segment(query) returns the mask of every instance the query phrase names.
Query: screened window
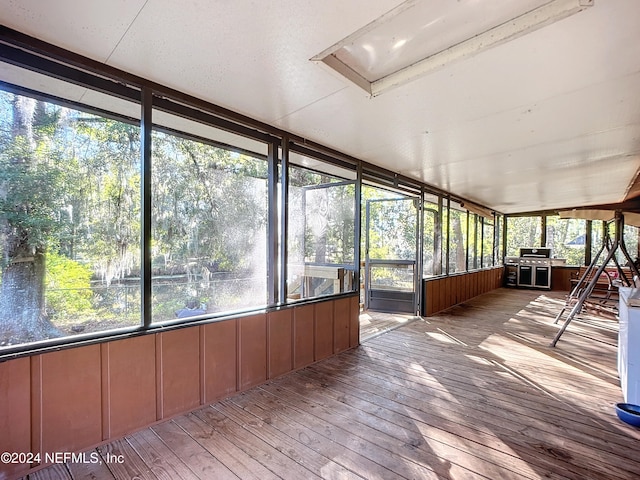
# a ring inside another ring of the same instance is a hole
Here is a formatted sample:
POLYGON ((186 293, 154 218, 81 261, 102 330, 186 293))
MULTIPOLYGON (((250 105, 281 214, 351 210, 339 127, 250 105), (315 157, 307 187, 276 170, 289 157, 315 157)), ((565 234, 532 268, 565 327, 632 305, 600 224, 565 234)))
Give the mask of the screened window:
POLYGON ((466 270, 468 233, 467 212, 459 203, 451 201, 449 211, 449 273, 461 272, 466 270))
POLYGON ((546 219, 546 247, 551 249, 551 255, 555 258, 566 259, 566 265, 584 265, 586 242, 586 220, 578 219, 562 219, 557 216, 548 216, 546 219))
MULTIPOLYGON (((154 322, 213 315, 267 305, 267 162, 265 156, 240 147, 235 148, 200 136, 192 138, 191 133, 197 129, 208 137, 224 136, 227 141, 242 142, 242 139, 229 138, 229 134, 198 124, 164 114, 154 115, 166 125, 183 127, 187 132, 177 132, 160 126, 154 130, 152 138, 152 317, 154 322)), ((262 148, 266 153, 266 146, 249 145, 255 149, 262 148)))
POLYGON ((507 250, 506 256, 520 256, 520 248, 537 247, 541 246, 541 216, 532 216, 530 217, 507 217, 507 238, 506 240, 507 250))
POLYGON ((68 107, 65 101, 54 102, 0 90, 0 238, 2 250, 0 297, 0 348, 35 341, 103 331, 140 324, 140 195, 139 126, 91 113, 90 107, 83 111, 68 107))
POLYGON ((442 236, 442 272, 445 274, 449 274, 450 270, 449 265, 449 254, 450 250, 449 237, 449 200, 445 200, 447 201, 443 201, 443 206, 441 214, 442 236))
MULTIPOLYGON (((624 235, 623 237, 627 252, 634 262, 639 257, 638 242, 638 228, 630 225, 624 225, 624 235)), ((621 249, 616 250, 616 259, 618 260, 619 264, 623 266, 628 264, 628 261, 621 249)), ((615 222, 609 222, 609 232, 612 244, 615 239, 615 231, 616 229, 615 222)), ((592 246, 596 253, 602 245, 602 240, 592 246)), ((605 250, 600 258, 601 262, 605 257, 607 252, 605 250)), ((598 238, 602 239, 602 233, 598 238)), ((597 224, 601 222, 593 222, 597 224)))
POLYGON ((496 215, 495 218, 494 241, 494 252, 495 264, 502 264, 504 260, 503 257, 503 244, 504 240, 503 233, 503 228, 504 217, 501 215, 496 215))
POLYGON ((480 232, 477 215, 470 212, 468 214, 468 232, 467 239, 468 237, 467 254, 467 266, 468 270, 471 270, 479 268, 480 258, 480 251, 481 245, 479 237, 480 237, 480 232))
MULTIPOLYGON (((591 258, 595 259, 597 254, 600 250, 602 248, 604 236, 605 222, 598 220, 594 220, 596 221, 592 221, 591 228, 591 258)), ((604 251, 599 258, 597 262, 602 262, 605 257, 606 253, 604 251)))
POLYGON ((423 208, 424 212, 423 237, 423 276, 427 277, 441 274, 442 270, 441 261, 441 246, 442 242, 441 237, 442 228, 441 223, 441 217, 438 202, 438 197, 433 195, 425 195, 423 208))
POLYGON ((292 155, 292 160, 299 164, 313 164, 315 168, 311 169, 295 165, 289 167, 287 261, 287 296, 289 300, 315 297, 356 290, 357 286, 354 276, 356 270, 355 255, 355 173, 299 155, 292 155))
MULTIPOLYGON (((639 237, 639 231, 638 227, 633 226, 629 225, 625 225, 624 230, 624 239, 627 250, 632 260, 633 260, 638 264, 638 259, 640 258, 639 237)), ((626 264, 626 258, 625 261, 626 264)))
POLYGON ((494 248, 495 232, 492 219, 486 218, 481 218, 482 222, 482 262, 481 267, 491 267, 494 263, 494 248))

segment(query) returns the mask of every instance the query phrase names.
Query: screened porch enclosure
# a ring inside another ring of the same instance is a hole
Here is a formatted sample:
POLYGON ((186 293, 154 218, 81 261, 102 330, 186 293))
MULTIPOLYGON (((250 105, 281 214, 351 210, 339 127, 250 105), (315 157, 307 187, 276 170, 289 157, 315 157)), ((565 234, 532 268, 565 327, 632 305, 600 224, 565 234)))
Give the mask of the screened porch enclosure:
MULTIPOLYGON (((640 212, 640 155, 637 113, 640 109, 640 3, 633 0, 503 0, 482 14, 532 21, 536 28, 477 53, 376 92, 324 68, 316 53, 352 45, 353 33, 372 33, 405 11, 411 19, 382 49, 402 57, 418 43, 408 27, 441 28, 441 41, 459 27, 475 39, 481 24, 475 1, 383 0, 347 2, 176 2, 137 0, 118 2, 45 2, 0 0, 0 452, 15 452, 0 459, 0 480, 144 479, 475 478, 539 479, 640 478, 640 434, 616 418, 614 405, 622 400, 616 362, 618 330, 614 308, 581 310, 556 348, 548 343, 563 327, 554 323, 576 278, 612 232, 609 223, 561 214, 599 207, 611 212, 640 212), (505 288, 504 258, 528 247, 549 249, 566 264, 549 266, 550 284, 543 289, 505 288), (565 15, 559 25, 535 15, 556 10, 565 15)), ((617 261, 640 264, 639 228, 624 226, 631 256, 617 261)))

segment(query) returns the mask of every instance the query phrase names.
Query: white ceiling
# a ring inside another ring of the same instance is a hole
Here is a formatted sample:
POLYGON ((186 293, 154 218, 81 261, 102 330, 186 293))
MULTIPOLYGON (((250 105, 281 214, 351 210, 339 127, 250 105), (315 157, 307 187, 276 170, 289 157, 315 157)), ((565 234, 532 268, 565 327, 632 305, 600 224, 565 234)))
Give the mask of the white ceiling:
MULTIPOLYGON (((55 0, 0 0, 0 24, 260 120, 343 152, 506 213, 622 202, 640 166, 640 0, 595 0, 595 5, 577 14, 469 58, 457 62, 372 98, 347 80, 309 60, 400 4, 402 0, 280 0, 276 1, 224 0, 55 0)), ((460 0, 421 0, 434 3, 434 13, 460 7, 460 0)), ((464 26, 471 34, 475 32, 473 23, 464 26)), ((462 0, 470 5, 480 0, 462 0)))

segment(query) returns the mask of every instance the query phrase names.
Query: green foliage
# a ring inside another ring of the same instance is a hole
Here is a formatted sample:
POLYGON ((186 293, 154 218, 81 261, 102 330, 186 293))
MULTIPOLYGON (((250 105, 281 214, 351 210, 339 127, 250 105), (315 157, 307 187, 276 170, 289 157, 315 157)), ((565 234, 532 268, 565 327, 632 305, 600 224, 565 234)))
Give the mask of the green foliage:
POLYGON ((449 214, 449 224, 450 232, 448 236, 449 242, 449 273, 460 272, 466 270, 466 252, 468 239, 467 224, 467 214, 466 210, 461 210, 450 207, 449 214))
POLYGON ((366 205, 369 204, 369 257, 373 259, 400 259, 411 260, 415 259, 417 210, 412 199, 371 187, 362 188, 363 196, 363 228, 366 224, 366 205))
MULTIPOLYGON (((367 232, 369 247, 368 255, 370 259, 381 260, 416 260, 416 246, 417 222, 418 214, 414 200, 406 197, 377 188, 365 186, 362 190, 362 218, 363 232, 367 223, 366 212, 368 204, 369 219, 369 227, 367 232)), ((376 288, 393 286, 395 288, 413 289, 413 269, 382 266, 378 266, 372 269, 370 281, 376 288)), ((366 249, 364 242, 362 246, 364 253, 366 249)), ((363 242, 367 239, 363 236, 363 242)))
MULTIPOLYGON (((6 248, 12 248, 12 244, 25 243, 32 249, 44 250, 49 240, 56 235, 62 226, 59 215, 63 202, 62 187, 65 183, 65 173, 58 162, 59 154, 48 141, 40 139, 55 128, 52 124, 46 123, 37 127, 32 141, 27 135, 19 134, 7 141, 7 137, 2 137, 4 141, 0 153, 0 185, 2 193, 0 197, 0 220, 6 233, 12 237, 7 240, 6 248), (39 142, 35 144, 35 138, 40 138, 39 142)), ((50 117, 42 113, 41 121, 49 121, 50 117)), ((3 128, 10 128, 4 119, 3 128)))
POLYGON ((139 267, 140 237, 140 188, 139 127, 108 119, 86 115, 81 116, 77 111, 66 135, 70 143, 68 152, 73 180, 69 182, 68 201, 74 208, 76 241, 74 254, 87 260, 102 279, 109 283, 114 279, 121 279, 139 267))
POLYGON ((215 264, 216 269, 224 271, 238 271, 250 267, 253 260, 250 254, 256 246, 257 233, 264 229, 266 222, 266 162, 252 157, 209 145, 161 133, 155 133, 153 155, 154 174, 152 178, 153 204, 153 217, 152 232, 154 256, 165 258, 167 265, 182 269, 194 258, 202 266, 215 264))
POLYGON ((482 245, 482 253, 483 261, 482 266, 485 267, 492 265, 494 250, 495 231, 494 226, 488 219, 485 219, 485 222, 483 226, 482 245))
POLYGON ((290 205, 295 202, 296 206, 289 209, 302 220, 304 216, 305 227, 304 238, 304 256, 305 262, 314 262, 324 264, 353 264, 355 189, 354 183, 332 182, 312 184, 296 193, 297 188, 293 187, 293 193, 290 189, 290 205))
POLYGON ((46 300, 47 310, 57 318, 66 318, 79 315, 85 315, 93 313, 91 284, 92 270, 88 267, 57 253, 52 252, 47 254, 46 260, 46 300))
POLYGON ((552 255, 558 258, 563 258, 567 260, 567 265, 580 265, 584 264, 585 250, 585 245, 570 245, 570 243, 586 233, 586 221, 578 219, 561 219, 557 216, 546 216, 546 232, 547 246, 552 249, 552 255))
POLYGON ((423 245, 423 275, 426 276, 434 275, 440 272, 441 255, 437 248, 440 243, 437 237, 438 229, 436 228, 440 223, 440 215, 438 209, 438 204, 427 201, 424 205, 423 245))
MULTIPOLYGON (((578 219, 561 219, 557 216, 546 216, 546 247, 551 248, 553 257, 566 259, 568 265, 584 265, 585 253, 585 244, 570 244, 575 240, 586 233, 586 221, 578 219)), ((508 217, 507 222, 507 256, 518 256, 520 248, 541 246, 541 226, 542 220, 540 216, 530 217, 508 217)))

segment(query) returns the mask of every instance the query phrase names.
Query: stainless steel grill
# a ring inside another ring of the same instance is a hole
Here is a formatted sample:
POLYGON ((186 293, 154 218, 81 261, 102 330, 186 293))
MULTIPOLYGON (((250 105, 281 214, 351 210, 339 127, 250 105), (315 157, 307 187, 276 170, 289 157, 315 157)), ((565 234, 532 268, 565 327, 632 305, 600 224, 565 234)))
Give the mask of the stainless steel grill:
POLYGON ((519 257, 506 257, 505 262, 507 273, 507 285, 513 286, 548 289, 551 289, 551 267, 554 261, 551 257, 551 249, 547 248, 521 248, 519 257))

